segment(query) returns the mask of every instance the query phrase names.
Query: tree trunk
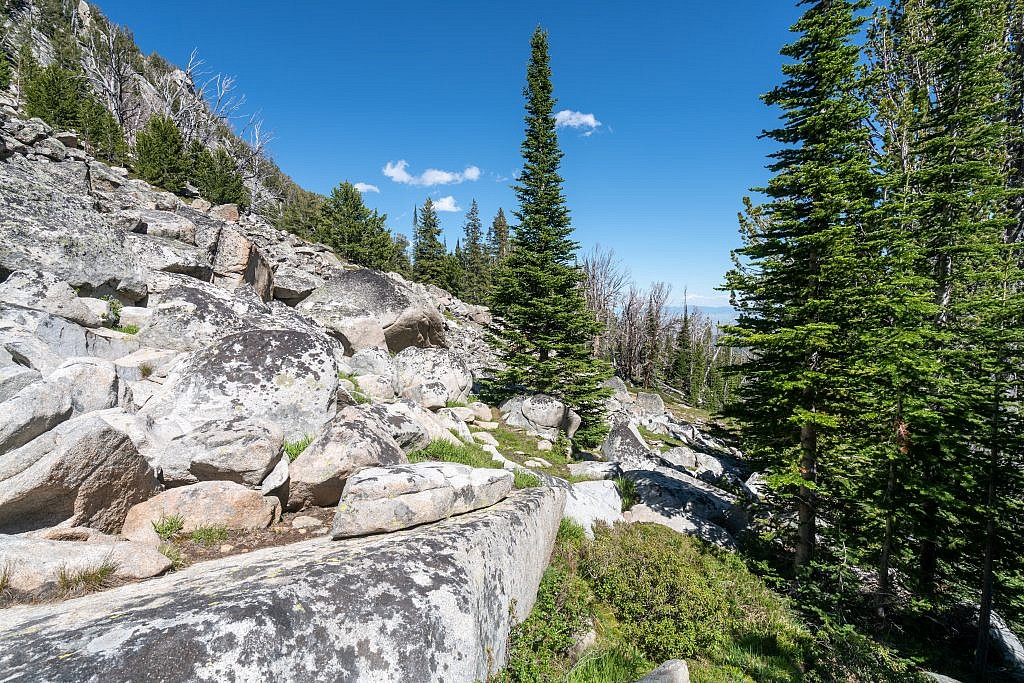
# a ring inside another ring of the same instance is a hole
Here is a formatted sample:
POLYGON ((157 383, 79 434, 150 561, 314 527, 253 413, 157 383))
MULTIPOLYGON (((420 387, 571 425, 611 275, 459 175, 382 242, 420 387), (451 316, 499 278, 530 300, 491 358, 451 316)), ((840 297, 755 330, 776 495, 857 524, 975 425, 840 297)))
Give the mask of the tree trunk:
MULTIPOLYGON (((794 562, 797 569, 812 562, 816 537, 816 521, 815 494, 811 486, 801 484, 799 488, 798 525, 798 542, 794 562)), ((801 429, 800 439, 801 451, 800 472, 804 480, 812 484, 816 481, 817 449, 817 432, 815 424, 811 422, 805 422, 801 429)))
POLYGON ((977 637, 974 667, 976 680, 982 682, 987 681, 987 663, 989 643, 989 632, 992 609, 993 594, 993 566, 996 528, 995 519, 996 489, 996 480, 1000 450, 999 439, 1000 382, 996 381, 995 396, 992 418, 992 440, 990 450, 987 493, 985 506, 986 514, 985 543, 977 637))

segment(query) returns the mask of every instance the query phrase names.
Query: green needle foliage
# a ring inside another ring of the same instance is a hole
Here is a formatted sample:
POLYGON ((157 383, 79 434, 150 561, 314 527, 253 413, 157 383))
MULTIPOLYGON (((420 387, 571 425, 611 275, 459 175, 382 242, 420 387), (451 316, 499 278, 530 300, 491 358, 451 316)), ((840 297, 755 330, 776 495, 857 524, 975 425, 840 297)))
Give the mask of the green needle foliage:
POLYGON ((475 199, 466 215, 464 230, 464 238, 461 244, 460 259, 463 273, 462 292, 462 299, 469 303, 482 304, 487 300, 490 288, 491 270, 487 246, 484 242, 482 222, 479 216, 479 209, 475 199))
POLYGON ((342 182, 320 206, 315 239, 333 248, 341 256, 359 265, 380 270, 394 270, 398 256, 396 244, 386 226, 387 215, 368 208, 363 201, 362 195, 350 182, 342 182))
POLYGON ((235 160, 227 150, 221 147, 212 151, 200 145, 194 145, 192 151, 192 174, 191 178, 202 197, 215 205, 234 203, 244 208, 250 204, 250 194, 237 167, 235 160))
POLYGON ((440 238, 442 233, 437 214, 432 201, 428 196, 423 206, 414 217, 413 254, 413 274, 416 280, 423 283, 442 286, 448 278, 447 251, 440 238))
POLYGON ((185 147, 185 142, 180 131, 172 120, 167 116, 153 115, 143 129, 138 132, 135 145, 135 164, 137 172, 144 180, 165 190, 178 194, 182 192, 188 179, 190 166, 185 147))
POLYGON ((577 244, 572 238, 572 228, 559 174, 561 157, 553 116, 554 100, 546 32, 537 27, 531 40, 532 54, 527 68, 526 105, 526 136, 522 145, 523 169, 515 189, 520 206, 515 215, 520 223, 514 234, 511 251, 496 273, 491 306, 500 323, 495 342, 504 355, 507 367, 497 378, 506 386, 548 394, 565 401, 584 418, 575 440, 584 448, 597 446, 608 429, 604 422, 603 400, 608 394, 600 385, 611 373, 607 364, 592 355, 593 339, 601 329, 586 303, 581 288, 583 275, 576 263, 577 244))

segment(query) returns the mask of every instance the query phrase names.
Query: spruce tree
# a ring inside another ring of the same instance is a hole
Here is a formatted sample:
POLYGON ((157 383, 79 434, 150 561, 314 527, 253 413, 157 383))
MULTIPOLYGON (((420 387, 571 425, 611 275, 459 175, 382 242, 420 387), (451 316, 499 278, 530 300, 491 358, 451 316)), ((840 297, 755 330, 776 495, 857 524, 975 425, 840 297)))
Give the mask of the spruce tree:
POLYGON ((502 262, 507 257, 510 247, 510 230, 502 208, 500 208, 488 229, 487 240, 489 254, 492 262, 492 267, 502 262))
POLYGON ((415 224, 413 242, 413 274, 416 281, 443 287, 448 269, 447 258, 447 251, 440 238, 441 230, 437 214, 433 206, 432 200, 428 197, 423 206, 414 217, 415 224))
POLYGON ((819 469, 832 454, 823 451, 828 433, 836 427, 843 406, 842 387, 851 372, 847 363, 848 325, 856 304, 851 299, 858 267, 856 238, 865 223, 875 192, 868 152, 867 106, 857 97, 861 86, 858 70, 859 50, 853 41, 863 22, 857 13, 868 4, 862 0, 811 2, 792 30, 799 35, 781 53, 794 61, 783 66, 786 81, 763 97, 766 103, 781 108, 783 126, 764 134, 781 145, 768 169, 774 174, 764 192, 770 200, 743 224, 745 246, 736 252, 737 267, 727 275, 727 286, 733 290, 739 318, 726 343, 754 351, 745 367, 743 432, 749 448, 772 463, 774 485, 795 503, 797 518, 794 565, 805 566, 813 560, 818 528, 819 469))
POLYGON ((341 256, 359 265, 380 270, 389 270, 394 266, 396 251, 394 240, 385 225, 387 216, 368 208, 363 201, 362 194, 350 183, 346 181, 338 185, 321 205, 315 235, 317 240, 331 247, 341 256))
POLYGON ((54 64, 41 69, 34 69, 25 83, 24 92, 26 114, 30 117, 39 117, 55 128, 66 129, 79 129, 81 123, 80 108, 81 99, 87 95, 83 79, 74 73, 54 64))
POLYGON ((583 274, 576 262, 577 243, 572 239, 572 229, 559 174, 561 157, 553 113, 555 103, 549 61, 547 33, 538 26, 531 39, 531 57, 527 67, 525 139, 522 145, 523 169, 515 188, 520 207, 515 214, 519 221, 510 252, 497 273, 491 307, 500 324, 495 340, 507 366, 498 376, 499 381, 510 388, 548 394, 565 401, 584 419, 574 439, 584 448, 597 446, 606 432, 603 402, 608 393, 600 385, 611 374, 609 365, 593 356, 593 340, 601 328, 588 308, 581 287, 583 274))
POLYGON ((484 243, 483 229, 476 200, 474 199, 466 216, 464 227, 464 237, 461 247, 460 259, 462 268, 464 274, 462 291, 464 299, 469 303, 480 304, 486 301, 489 293, 490 285, 490 265, 487 251, 487 247, 484 243))
POLYGON ((237 167, 235 160, 225 148, 219 147, 212 151, 195 142, 191 155, 192 172, 191 177, 201 196, 215 205, 233 203, 243 207, 249 206, 250 194, 237 167))
POLYGON ((183 191, 188 178, 190 164, 186 153, 185 142, 180 131, 172 120, 168 116, 153 115, 143 129, 137 133, 135 147, 135 163, 137 172, 144 180, 165 190, 178 194, 183 191))

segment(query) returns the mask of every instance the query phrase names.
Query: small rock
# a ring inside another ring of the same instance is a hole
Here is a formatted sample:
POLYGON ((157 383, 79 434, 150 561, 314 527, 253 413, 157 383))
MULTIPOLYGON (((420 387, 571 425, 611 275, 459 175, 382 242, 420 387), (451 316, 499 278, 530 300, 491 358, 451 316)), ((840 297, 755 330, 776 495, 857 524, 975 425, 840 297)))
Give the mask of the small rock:
POLYGON ((305 529, 323 526, 324 522, 317 518, 305 515, 301 515, 295 517, 292 521, 292 527, 298 529, 305 529))
POLYGON ((537 449, 542 452, 547 452, 552 451, 553 445, 550 441, 546 440, 540 440, 537 445, 537 449))
POLYGON ((224 204, 213 207, 208 210, 209 214, 214 217, 228 222, 237 223, 240 217, 239 212, 239 208, 237 204, 224 204))
POLYGON ((229 544, 225 544, 220 546, 219 551, 222 553, 226 553, 231 552, 234 548, 234 546, 229 544))
POLYGON ((500 425, 498 422, 481 420, 478 418, 474 424, 478 427, 482 429, 489 430, 493 430, 498 429, 500 425))
POLYGON ((71 148, 79 148, 79 141, 78 137, 75 133, 68 131, 63 131, 55 134, 54 137, 66 147, 71 148))
POLYGON ((478 443, 496 447, 499 445, 497 439, 491 434, 487 432, 474 432, 472 435, 474 440, 478 443))
POLYGON ((212 208, 212 204, 208 201, 201 198, 197 198, 192 201, 191 206, 195 210, 203 213, 208 212, 212 208))
POLYGON ((690 683, 690 678, 687 663, 683 660, 668 660, 649 674, 636 683, 690 683))

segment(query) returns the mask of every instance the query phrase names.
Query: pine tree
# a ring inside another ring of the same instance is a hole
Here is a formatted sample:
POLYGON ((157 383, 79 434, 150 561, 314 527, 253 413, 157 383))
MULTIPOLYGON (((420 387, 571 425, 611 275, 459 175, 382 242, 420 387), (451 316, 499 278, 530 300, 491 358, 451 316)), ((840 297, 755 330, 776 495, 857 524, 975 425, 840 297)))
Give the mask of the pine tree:
POLYGON ((502 208, 499 208, 498 212, 492 222, 488 230, 487 238, 488 250, 493 266, 503 262, 508 255, 510 247, 510 230, 502 208))
POLYGON ((409 256, 409 250, 410 244, 408 238, 403 234, 395 234, 393 237, 395 253, 393 264, 391 270, 399 274, 408 279, 413 278, 412 265, 409 256))
POLYGON ((464 227, 464 240, 461 246, 460 262, 464 273, 463 296, 468 303, 479 304, 486 302, 489 295, 491 274, 487 248, 483 241, 483 231, 477 203, 474 199, 466 216, 464 227))
MULTIPOLYGON (((0 47, 0 91, 6 91, 10 86, 13 75, 11 65, 5 51, 0 47)), ((0 44, 2 44, 4 36, 2 32, 0 32, 0 44)))
POLYGON ((558 144, 553 113, 554 101, 549 62, 547 33, 538 27, 532 36, 526 88, 526 133, 522 148, 524 168, 515 189, 520 208, 515 214, 519 222, 509 254, 497 273, 491 308, 500 322, 496 342, 508 367, 497 376, 505 386, 548 394, 565 401, 581 415, 583 422, 574 439, 584 448, 598 445, 607 429, 604 420, 603 398, 608 394, 600 385, 611 373, 607 364, 593 357, 593 339, 601 329, 586 303, 581 286, 583 274, 575 259, 578 246, 572 239, 572 229, 559 174, 562 153, 558 144))
POLYGON ((141 177, 148 182, 170 192, 180 194, 183 190, 189 174, 189 161, 187 157, 184 140, 180 131, 168 116, 153 115, 143 129, 137 133, 135 147, 135 161, 136 169, 141 177))
POLYGON ((66 129, 78 129, 81 123, 80 110, 80 101, 86 94, 85 86, 82 78, 70 71, 54 64, 44 68, 33 70, 25 85, 24 93, 26 114, 30 117, 39 117, 55 128, 66 129))
POLYGON ((126 165, 129 157, 129 150, 122 127, 117 122, 114 116, 99 100, 92 96, 86 96, 81 99, 79 109, 79 130, 85 143, 95 156, 112 164, 126 165))
POLYGON ((314 236, 317 240, 333 248, 337 254, 359 265, 380 270, 389 270, 394 266, 396 253, 395 243, 385 225, 387 216, 365 206, 361 193, 348 181, 338 185, 321 205, 314 236))
POLYGON ((772 155, 772 178, 764 191, 770 201, 744 223, 744 247, 736 252, 737 267, 727 275, 727 286, 733 291, 740 318, 725 343, 754 350, 750 361, 744 365, 744 423, 748 446, 773 462, 774 483, 794 501, 798 515, 794 564, 800 568, 813 560, 817 534, 819 469, 827 455, 822 451, 827 436, 837 425, 843 403, 841 391, 851 369, 845 364, 848 321, 854 317, 850 298, 858 267, 856 238, 876 195, 868 154, 867 108, 859 98, 858 49, 853 40, 863 21, 856 14, 868 4, 863 1, 823 0, 809 5, 792 30, 799 36, 781 51, 794 62, 784 65, 785 82, 764 96, 765 103, 781 108, 783 127, 765 133, 783 148, 772 155))
POLYGON ((233 203, 243 207, 249 206, 250 194, 245 185, 234 158, 225 148, 219 147, 212 151, 195 142, 191 153, 192 179, 201 196, 215 205, 233 203))
POLYGON ((440 238, 442 232, 432 200, 428 197, 418 215, 414 214, 415 225, 413 243, 413 273, 415 281, 442 286, 446 279, 447 266, 446 261, 448 255, 445 247, 440 238))

